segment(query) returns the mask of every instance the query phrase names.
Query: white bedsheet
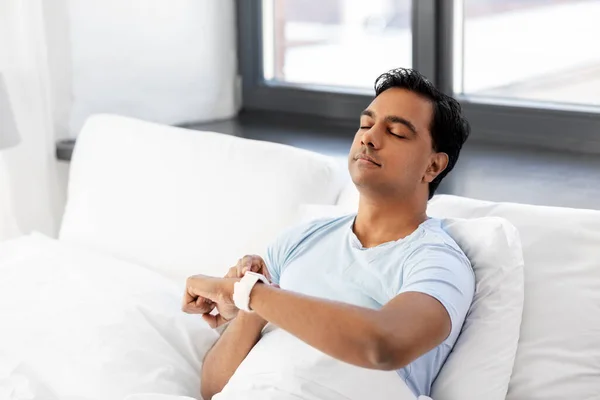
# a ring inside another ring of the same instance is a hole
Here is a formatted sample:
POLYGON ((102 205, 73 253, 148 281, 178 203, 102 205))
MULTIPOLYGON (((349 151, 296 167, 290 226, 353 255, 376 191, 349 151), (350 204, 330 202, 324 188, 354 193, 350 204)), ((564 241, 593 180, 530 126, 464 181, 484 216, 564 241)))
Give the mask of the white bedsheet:
POLYGON ((202 357, 218 336, 197 316, 187 315, 179 311, 182 289, 157 274, 135 265, 74 248, 38 234, 34 234, 0 244, 0 400, 120 400, 137 393, 158 393, 199 398, 199 375, 202 357))

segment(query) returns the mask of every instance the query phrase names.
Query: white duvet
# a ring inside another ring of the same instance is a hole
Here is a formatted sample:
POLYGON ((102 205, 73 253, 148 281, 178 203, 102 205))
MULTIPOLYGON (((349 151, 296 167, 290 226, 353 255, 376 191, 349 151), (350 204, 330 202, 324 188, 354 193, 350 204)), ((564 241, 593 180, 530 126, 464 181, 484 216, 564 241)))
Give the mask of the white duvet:
MULTIPOLYGON (((180 312, 182 289, 158 274, 133 264, 73 247, 37 233, 0 244, 0 400, 190 400, 199 398, 199 376, 203 356, 217 338, 217 334, 196 316, 180 312)), ((344 399, 411 400, 415 398, 395 372, 370 371, 339 362, 315 350, 281 330, 274 330, 261 340, 217 399, 262 400, 272 399, 339 400, 344 399)))
POLYGON ((202 357, 218 336, 200 318, 180 312, 181 289, 157 274, 135 265, 73 248, 38 234, 33 234, 0 245, 0 400, 32 399, 41 400, 121 400, 133 394, 154 393, 199 397, 199 375, 202 357))
POLYGON ((212 400, 380 400, 416 400, 414 395, 395 371, 382 371, 366 369, 339 361, 306 344, 287 332, 271 326, 258 343, 247 356, 221 393, 212 400))

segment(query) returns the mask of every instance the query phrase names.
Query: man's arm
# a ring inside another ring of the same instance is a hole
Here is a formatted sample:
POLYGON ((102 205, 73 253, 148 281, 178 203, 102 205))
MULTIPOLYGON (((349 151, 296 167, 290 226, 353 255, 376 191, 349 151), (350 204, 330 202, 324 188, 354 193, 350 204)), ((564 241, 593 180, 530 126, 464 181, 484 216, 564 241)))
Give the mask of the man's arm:
POLYGON ((238 315, 229 325, 216 343, 206 355, 203 364, 201 375, 201 392, 202 396, 205 400, 209 400, 216 394, 220 392, 227 383, 238 367, 261 337, 261 332, 267 322, 257 314, 247 313, 240 311, 238 315))
MULTIPOLYGON (((451 332, 451 319, 445 307, 433 297, 419 292, 408 292, 399 294, 379 310, 374 310, 338 302, 321 299, 279 289, 270 285, 256 284, 250 294, 250 307, 265 320, 271 322, 312 346, 333 357, 351 364, 371 369, 394 370, 405 366, 418 357, 440 344, 451 332)), ((216 278, 199 275, 188 277, 183 309, 189 313, 207 313, 202 307, 196 307, 197 298, 205 298, 226 306, 233 304, 233 297, 234 284, 239 278, 216 278)), ((246 346, 245 356, 250 349, 246 346)))
MULTIPOLYGON (((394 370, 403 367, 444 341, 451 331, 451 320, 444 306, 436 299, 426 294, 417 292, 408 292, 398 295, 379 310, 375 310, 307 296, 261 284, 257 284, 251 292, 250 307, 259 315, 314 347, 335 358, 361 367, 385 370, 394 370)), ((232 291, 226 283, 227 292, 232 291)))
MULTIPOLYGON (((376 369, 391 370, 403 367, 444 341, 452 331, 453 321, 461 323, 469 308, 475 287, 473 274, 470 264, 458 258, 448 258, 448 252, 425 248, 407 271, 401 292, 379 310, 375 310, 303 295, 262 284, 255 285, 250 296, 250 307, 266 320, 275 324, 312 346, 335 358, 359 366, 376 369)), ((188 278, 183 308, 185 312, 204 314, 205 310, 197 305, 197 300, 202 297, 224 306, 234 305, 232 299, 234 284, 240 279, 221 279, 198 275, 188 278)))

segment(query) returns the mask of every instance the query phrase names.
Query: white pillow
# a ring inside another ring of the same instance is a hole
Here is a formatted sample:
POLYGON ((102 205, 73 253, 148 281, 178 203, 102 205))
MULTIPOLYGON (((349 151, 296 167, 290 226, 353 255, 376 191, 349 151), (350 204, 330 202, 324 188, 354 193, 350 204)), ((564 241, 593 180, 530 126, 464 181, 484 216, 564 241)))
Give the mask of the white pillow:
POLYGON ((356 187, 349 177, 348 177, 342 190, 335 204, 346 210, 356 211, 358 208, 359 199, 360 195, 356 187))
POLYGON ((298 205, 304 203, 333 204, 342 188, 342 174, 335 160, 323 155, 279 144, 250 140, 222 134, 171 127, 118 116, 99 115, 89 118, 78 138, 71 163, 67 205, 60 232, 60 240, 96 249, 135 263, 147 266, 180 283, 189 275, 200 273, 220 276, 244 254, 262 254, 271 240, 283 229, 294 221, 298 205))
MULTIPOLYGON (((501 218, 488 217, 470 220, 460 219, 447 219, 443 221, 445 229, 463 250, 472 263, 476 277, 476 291, 474 300, 456 345, 433 385, 432 396, 435 400, 481 400, 505 400, 516 353, 523 306, 523 258, 518 232, 509 222, 501 218)), ((331 206, 303 205, 300 212, 304 221, 326 217, 336 217, 352 212, 347 208, 331 206)))
POLYGON ((525 291, 524 306, 518 350, 506 400, 536 400, 595 399, 600 398, 600 211, 491 202, 444 195, 433 197, 428 210, 430 215, 440 217, 473 218, 487 216, 497 216, 508 219, 519 230, 525 262, 524 275, 525 291))
POLYGON ((458 244, 471 262, 476 276, 476 292, 468 315, 456 344, 433 385, 431 395, 436 400, 505 400, 517 350, 523 308, 524 290, 523 258, 520 239, 516 228, 504 219, 496 217, 469 219, 444 219, 443 224, 446 231, 458 244))

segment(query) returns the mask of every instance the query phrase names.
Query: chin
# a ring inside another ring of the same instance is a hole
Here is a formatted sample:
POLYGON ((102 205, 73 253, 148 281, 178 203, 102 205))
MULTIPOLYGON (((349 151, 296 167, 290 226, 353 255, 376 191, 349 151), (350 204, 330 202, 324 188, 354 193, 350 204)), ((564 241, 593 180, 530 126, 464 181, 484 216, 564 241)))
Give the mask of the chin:
POLYGON ((383 177, 380 174, 374 173, 377 170, 366 168, 361 168, 354 164, 349 170, 350 175, 352 180, 356 185, 361 184, 371 184, 377 181, 383 177))
POLYGON ((397 196, 397 187, 390 186, 390 185, 375 179, 373 176, 367 176, 367 174, 355 173, 351 173, 351 178, 356 188, 361 195, 366 195, 370 197, 380 197, 397 196))
POLYGON ((354 184, 359 192, 366 191, 376 191, 379 186, 372 178, 370 179, 364 174, 358 173, 354 173, 356 174, 351 174, 351 179, 354 184))

